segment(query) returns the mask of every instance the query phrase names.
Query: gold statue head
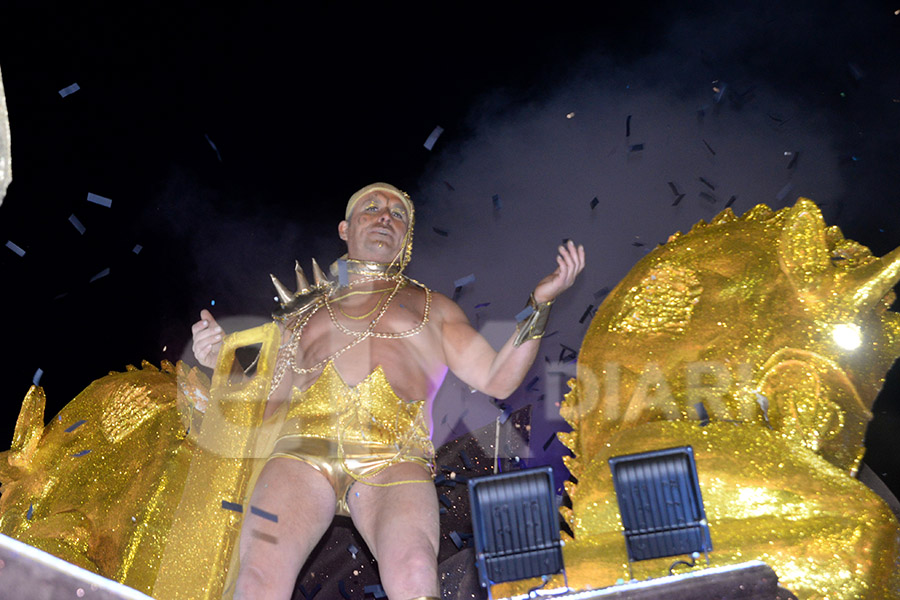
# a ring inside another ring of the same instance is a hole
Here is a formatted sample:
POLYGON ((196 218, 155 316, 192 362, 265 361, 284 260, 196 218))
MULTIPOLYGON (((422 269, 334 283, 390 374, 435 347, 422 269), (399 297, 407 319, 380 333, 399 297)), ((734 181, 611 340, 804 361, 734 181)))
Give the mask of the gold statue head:
POLYGON ((769 426, 841 467, 854 471, 862 454, 865 428, 872 415, 870 410, 888 369, 900 352, 900 315, 888 310, 895 297, 891 288, 900 280, 900 248, 879 259, 865 247, 843 237, 838 227, 826 227, 817 205, 802 197, 795 205, 775 212, 760 204, 737 219, 728 208, 708 224, 702 222, 653 250, 628 273, 599 309, 584 340, 578 364, 578 406, 564 407, 564 416, 577 422, 589 412, 597 422, 616 429, 656 420, 697 420, 700 401, 710 418, 769 426))

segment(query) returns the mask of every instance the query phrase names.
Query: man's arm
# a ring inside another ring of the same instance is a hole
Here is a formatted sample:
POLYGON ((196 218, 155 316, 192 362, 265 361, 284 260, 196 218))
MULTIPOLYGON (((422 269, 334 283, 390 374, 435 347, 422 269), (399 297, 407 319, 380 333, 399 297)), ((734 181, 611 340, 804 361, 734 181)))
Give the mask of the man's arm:
MULTIPOLYGON (((520 385, 537 354, 539 339, 529 340, 516 347, 514 333, 498 352, 472 327, 464 313, 455 303, 443 296, 438 296, 437 304, 442 318, 442 343, 446 361, 451 371, 464 382, 479 391, 496 398, 506 398, 520 385)), ((570 241, 566 245, 560 246, 557 258, 558 268, 539 282, 534 291, 535 300, 539 303, 552 301, 572 285, 585 264, 584 249, 570 241)))

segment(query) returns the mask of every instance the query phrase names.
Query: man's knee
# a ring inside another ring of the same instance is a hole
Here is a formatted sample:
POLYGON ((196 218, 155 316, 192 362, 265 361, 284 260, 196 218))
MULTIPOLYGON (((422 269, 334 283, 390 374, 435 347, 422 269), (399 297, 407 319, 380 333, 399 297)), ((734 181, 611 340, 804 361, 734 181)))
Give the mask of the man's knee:
POLYGON ((270 576, 257 566, 249 563, 245 563, 240 566, 238 577, 235 585, 234 600, 252 600, 258 598, 262 598, 264 593, 268 591, 268 586, 271 582, 270 576))

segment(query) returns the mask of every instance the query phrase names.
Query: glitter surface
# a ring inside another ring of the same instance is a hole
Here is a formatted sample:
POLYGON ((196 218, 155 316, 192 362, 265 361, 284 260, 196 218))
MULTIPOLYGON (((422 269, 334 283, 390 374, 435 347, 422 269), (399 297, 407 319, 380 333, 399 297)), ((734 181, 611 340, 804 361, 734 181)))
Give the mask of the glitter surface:
MULTIPOLYGON (((885 374, 900 351, 900 316, 888 310, 900 272, 900 249, 880 259, 833 227, 826 227, 816 204, 801 198, 794 206, 775 212, 760 204, 738 219, 727 209, 709 224, 701 223, 648 254, 611 293, 592 321, 579 355, 577 376, 561 410, 574 432, 558 436, 576 456, 565 461, 576 481, 566 484, 573 507, 562 511, 575 536, 563 549, 570 585, 577 589, 608 586, 628 576, 624 538, 607 460, 612 456, 685 445, 693 447, 713 544, 712 565, 725 565, 758 558, 774 568, 781 584, 801 598, 864 599, 900 598, 896 568, 900 554, 900 527, 884 502, 854 477, 863 453, 865 429, 885 374), (833 327, 853 322, 862 333, 862 344, 852 351, 834 342, 833 327), (693 407, 701 401, 710 421, 702 428, 693 407)), ((664 575, 674 557, 635 563, 636 578, 664 575)))

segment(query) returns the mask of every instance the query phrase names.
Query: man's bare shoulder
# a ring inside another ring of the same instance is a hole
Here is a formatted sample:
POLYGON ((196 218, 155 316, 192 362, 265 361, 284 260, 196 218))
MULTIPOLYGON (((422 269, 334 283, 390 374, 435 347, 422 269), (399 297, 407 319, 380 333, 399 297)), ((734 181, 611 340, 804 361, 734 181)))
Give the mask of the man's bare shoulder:
POLYGON ((447 296, 439 292, 432 291, 432 313, 436 319, 445 322, 457 322, 459 321, 468 322, 468 319, 460 306, 447 296))

